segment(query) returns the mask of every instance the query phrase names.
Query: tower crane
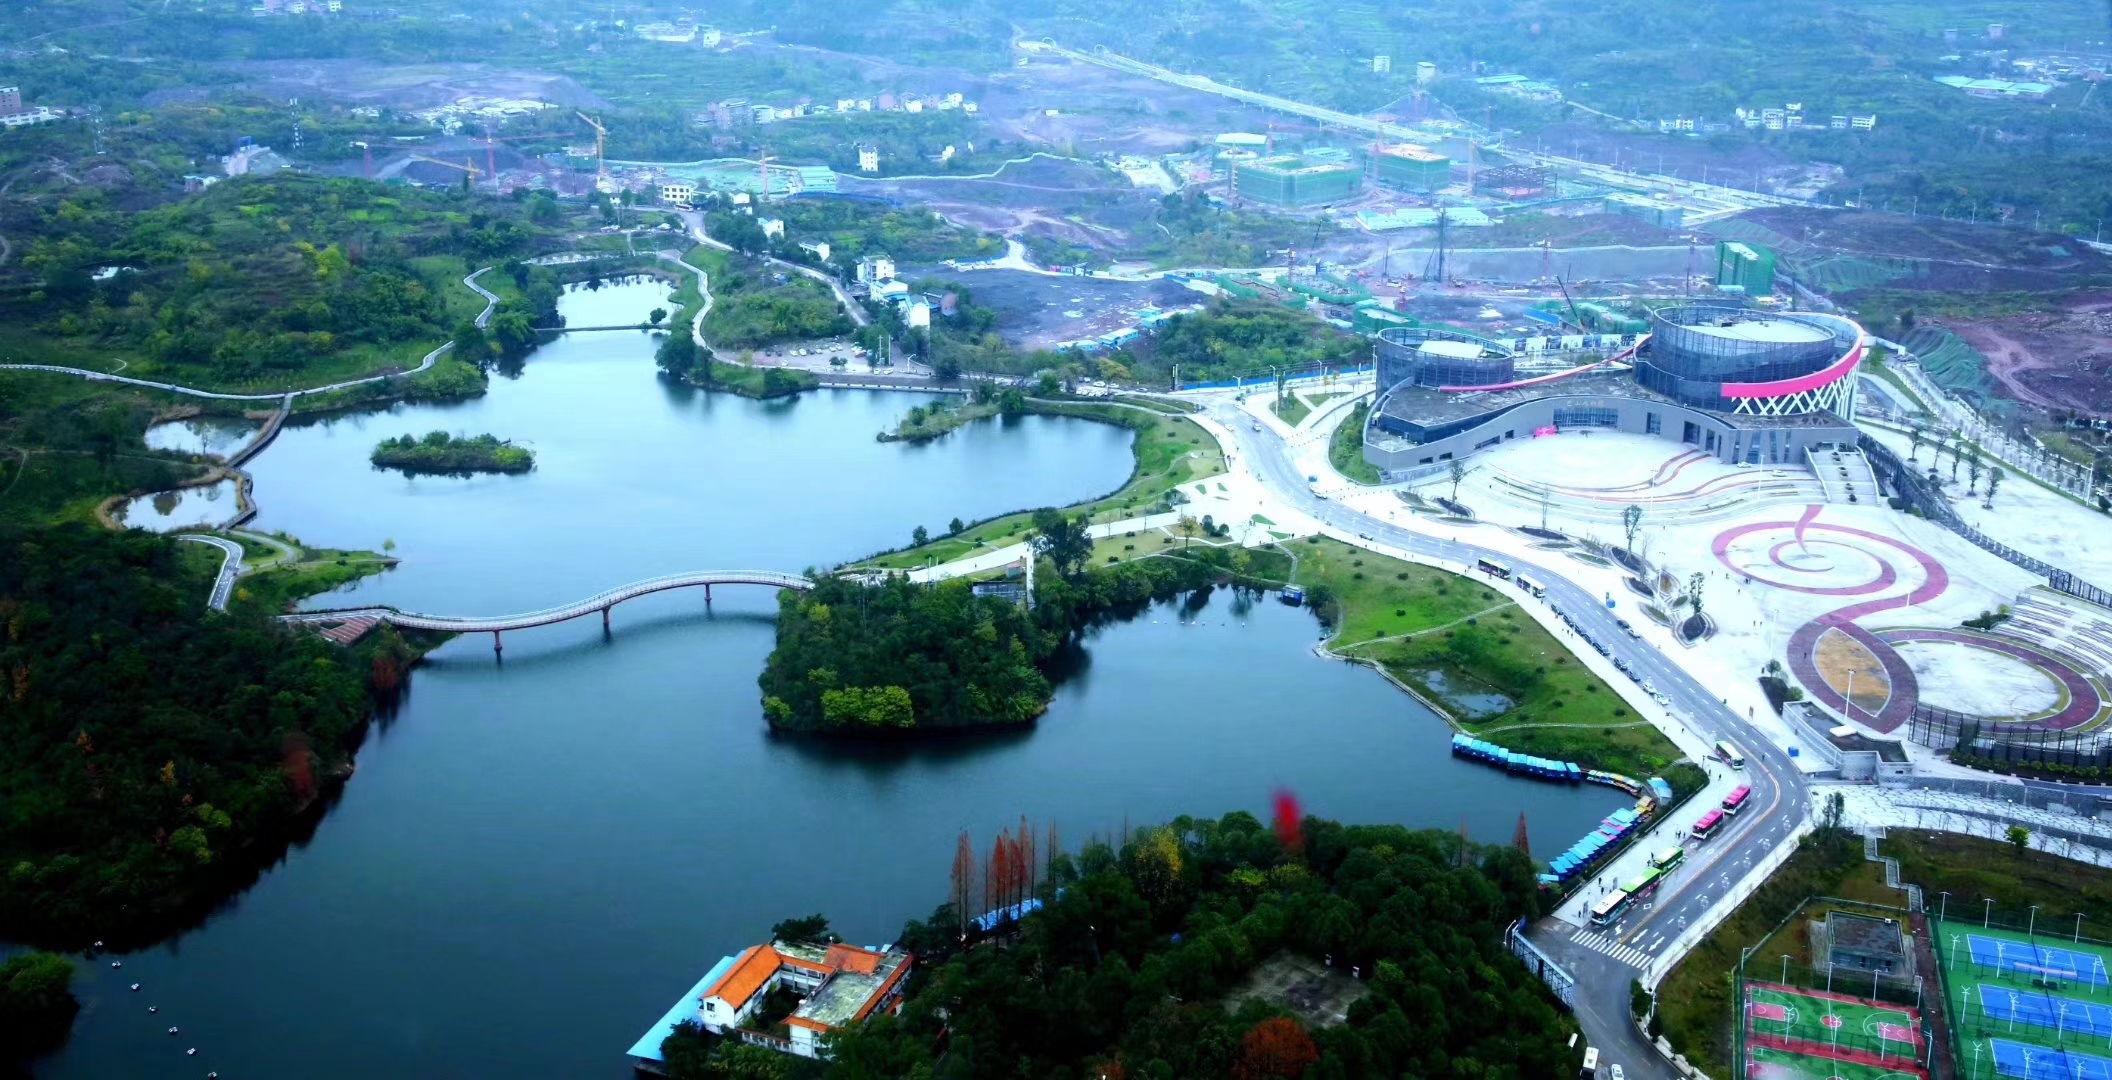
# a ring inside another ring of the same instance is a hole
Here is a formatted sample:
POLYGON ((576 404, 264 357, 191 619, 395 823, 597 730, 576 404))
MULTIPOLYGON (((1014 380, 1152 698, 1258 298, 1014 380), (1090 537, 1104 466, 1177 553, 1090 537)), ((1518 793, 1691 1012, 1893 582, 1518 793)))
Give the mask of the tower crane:
POLYGON ((577 112, 578 117, 596 132, 597 188, 606 190, 607 178, 605 158, 606 129, 598 119, 589 117, 582 112, 577 112))
POLYGON ((473 185, 482 172, 466 159, 462 164, 431 156, 411 154, 413 160, 437 165, 463 172, 467 175, 473 185))

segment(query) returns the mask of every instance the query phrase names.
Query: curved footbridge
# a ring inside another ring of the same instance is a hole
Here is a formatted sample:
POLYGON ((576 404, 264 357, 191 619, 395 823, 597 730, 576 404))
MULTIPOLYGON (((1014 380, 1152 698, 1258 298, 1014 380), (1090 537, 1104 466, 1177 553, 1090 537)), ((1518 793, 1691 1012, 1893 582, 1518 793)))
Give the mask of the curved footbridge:
POLYGON ((803 575, 771 571, 697 571, 656 577, 626 584, 568 604, 529 612, 496 616, 446 616, 406 612, 387 606, 311 610, 279 617, 281 622, 317 626, 330 639, 348 643, 378 624, 386 623, 400 628, 455 633, 492 633, 495 651, 502 650, 502 632, 550 625, 600 613, 606 630, 611 608, 625 601, 659 592, 704 587, 708 603, 714 585, 756 585, 779 589, 808 590, 815 583, 803 575))

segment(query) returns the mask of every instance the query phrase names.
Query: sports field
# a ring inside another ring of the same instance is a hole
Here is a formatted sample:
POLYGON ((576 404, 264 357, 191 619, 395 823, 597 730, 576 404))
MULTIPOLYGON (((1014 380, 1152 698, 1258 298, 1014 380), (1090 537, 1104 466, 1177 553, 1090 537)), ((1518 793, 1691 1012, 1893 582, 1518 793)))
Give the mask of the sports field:
POLYGON ((1849 996, 1763 983, 1745 984, 1744 1020, 1749 1075, 1795 1080, 1800 1077, 1870 1080, 1885 1076, 1923 1077, 1917 1065, 1925 1056, 1919 1017, 1912 1008, 1869 1003, 1849 996))
POLYGON ((2112 1080, 2112 950, 2093 942, 2081 942, 2055 934, 2031 935, 1959 920, 1936 924, 1936 946, 1945 974, 1945 988, 1959 1032, 1961 1073, 1983 1062, 1989 1076, 2028 1080, 2112 1080))
POLYGON ((1867 1065, 1860 1063, 1807 1057, 1760 1046, 1748 1047, 1748 1062, 1747 1075, 1750 1080, 1923 1080, 1925 1074, 1919 1070, 1867 1065))

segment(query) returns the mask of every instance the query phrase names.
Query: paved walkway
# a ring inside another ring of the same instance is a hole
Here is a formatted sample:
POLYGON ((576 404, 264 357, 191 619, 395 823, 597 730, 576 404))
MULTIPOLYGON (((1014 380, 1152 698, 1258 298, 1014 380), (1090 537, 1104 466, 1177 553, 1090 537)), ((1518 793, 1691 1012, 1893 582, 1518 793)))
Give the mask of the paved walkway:
POLYGON ((1876 730, 1890 732, 1906 722, 1918 702, 1918 685, 1910 665, 1882 637, 1858 624, 1859 619, 1882 612, 1926 604, 1946 591, 1950 580, 1944 566, 1928 554, 1901 541, 1872 532, 1817 520, 1824 507, 1813 505, 1797 521, 1767 521, 1738 526, 1718 534, 1711 547, 1718 561, 1734 572, 1773 588, 1819 596, 1860 596, 1888 591, 1900 582, 1900 570, 1879 551, 1867 545, 1810 537, 1813 532, 1849 537, 1894 549, 1919 564, 1924 580, 1906 594, 1852 604, 1826 613, 1796 629, 1788 645, 1788 665, 1806 691, 1830 708, 1848 713, 1846 698, 1820 675, 1815 658, 1819 641, 1828 630, 1837 630, 1862 645, 1885 670, 1892 691, 1886 703, 1872 715, 1861 709, 1850 713, 1876 730), (1876 572, 1869 580, 1837 585, 1806 584, 1767 576, 1769 568, 1793 574, 1825 573, 1831 567, 1799 566, 1787 561, 1785 552, 1791 549, 1808 554, 1814 545, 1847 549, 1876 564, 1876 572), (1789 530, 1789 538, 1768 547, 1763 563, 1748 564, 1733 560, 1731 548, 1747 536, 1789 530))
POLYGON ((236 579, 245 572, 244 559, 245 552, 239 543, 217 536, 193 533, 178 535, 177 540, 204 544, 220 549, 223 553, 223 563, 209 596, 208 607, 213 610, 223 611, 227 608, 236 579))
POLYGON ((282 616, 279 621, 292 624, 333 623, 370 619, 406 628, 453 633, 503 631, 549 625, 598 612, 604 613, 623 601, 654 593, 676 589, 729 584, 752 584, 775 588, 803 590, 811 588, 814 582, 803 576, 773 571, 700 571, 656 577, 620 586, 575 602, 536 611, 497 616, 448 616, 405 612, 386 606, 313 610, 282 616))

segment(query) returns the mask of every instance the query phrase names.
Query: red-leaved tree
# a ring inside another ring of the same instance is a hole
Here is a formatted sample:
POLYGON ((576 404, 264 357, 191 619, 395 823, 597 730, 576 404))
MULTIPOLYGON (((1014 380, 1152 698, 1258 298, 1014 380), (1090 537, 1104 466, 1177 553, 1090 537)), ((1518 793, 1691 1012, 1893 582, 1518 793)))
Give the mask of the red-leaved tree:
POLYGON ((1261 1022, 1246 1033, 1235 1071, 1236 1080, 1297 1080, 1320 1056, 1311 1038, 1297 1022, 1288 1018, 1278 1017, 1261 1022))

